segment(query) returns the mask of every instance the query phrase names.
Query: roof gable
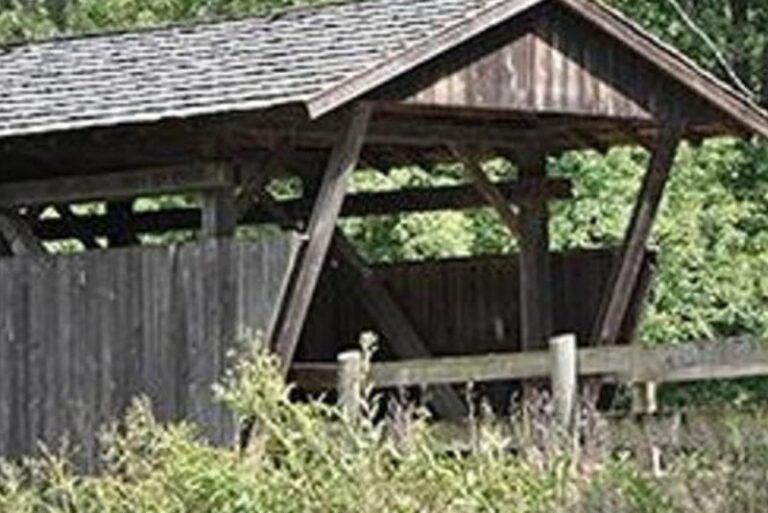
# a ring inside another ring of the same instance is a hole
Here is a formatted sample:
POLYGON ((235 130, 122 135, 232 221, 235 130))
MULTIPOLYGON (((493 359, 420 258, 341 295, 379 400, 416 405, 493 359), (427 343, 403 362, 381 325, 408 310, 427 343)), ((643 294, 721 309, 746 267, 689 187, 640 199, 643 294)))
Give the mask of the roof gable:
POLYGON ((768 114, 757 104, 696 64, 677 50, 654 37, 618 12, 592 0, 504 0, 480 13, 472 20, 466 20, 448 28, 436 37, 406 49, 376 68, 365 71, 322 93, 307 103, 311 117, 318 117, 412 71, 425 62, 455 49, 478 34, 483 34, 505 23, 513 23, 538 7, 536 23, 524 34, 503 48, 432 82, 404 101, 423 104, 514 109, 530 112, 577 114, 652 120, 674 115, 693 116, 695 121, 706 123, 717 118, 722 122, 714 133, 724 132, 725 124, 768 137, 768 114), (509 75, 509 67, 516 68, 514 80, 509 75), (553 13, 560 24, 549 18, 553 13), (497 80, 504 82, 504 87, 499 87, 497 80))
POLYGON ((534 113, 629 118, 647 121, 661 116, 679 103, 672 105, 666 100, 674 86, 669 79, 636 54, 615 44, 609 37, 559 8, 551 8, 529 21, 524 29, 513 35, 511 41, 459 69, 439 78, 405 101, 418 105, 466 107, 476 109, 509 110, 534 113))

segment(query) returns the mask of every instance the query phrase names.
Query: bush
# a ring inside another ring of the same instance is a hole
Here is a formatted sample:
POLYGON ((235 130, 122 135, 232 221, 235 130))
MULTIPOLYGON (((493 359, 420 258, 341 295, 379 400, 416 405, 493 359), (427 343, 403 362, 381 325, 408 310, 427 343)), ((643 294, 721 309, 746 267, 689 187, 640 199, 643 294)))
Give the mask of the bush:
POLYGON ((274 358, 253 353, 240 362, 215 390, 222 401, 241 417, 255 418, 256 432, 244 451, 209 446, 187 423, 163 425, 156 421, 146 400, 135 401, 119 430, 115 425, 104 433, 100 472, 94 476, 78 473, 66 459, 47 452, 38 458, 0 464, 0 511, 5 513, 140 512, 395 512, 480 512, 513 509, 520 512, 595 511, 627 512, 722 511, 753 511, 766 500, 763 484, 768 476, 768 459, 763 431, 750 432, 748 426, 722 420, 718 433, 695 431, 711 443, 695 442, 703 449, 692 454, 672 453, 666 478, 659 480, 640 468, 627 453, 605 446, 582 453, 580 464, 575 465, 543 417, 520 431, 500 427, 502 423, 478 420, 471 451, 451 450, 422 412, 396 410, 382 423, 370 420, 382 403, 373 398, 362 421, 349 418, 336 408, 319 402, 301 403, 289 401, 290 389, 282 384, 274 358), (512 450, 514 433, 526 433, 524 452, 512 450))

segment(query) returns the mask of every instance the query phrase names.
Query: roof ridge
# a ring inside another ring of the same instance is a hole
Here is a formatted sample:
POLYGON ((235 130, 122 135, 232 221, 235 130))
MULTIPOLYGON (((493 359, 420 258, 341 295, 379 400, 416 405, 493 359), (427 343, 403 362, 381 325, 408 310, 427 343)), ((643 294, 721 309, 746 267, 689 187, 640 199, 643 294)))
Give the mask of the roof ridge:
POLYGON ((81 32, 70 32, 58 33, 48 37, 6 42, 0 42, 0 53, 11 51, 15 49, 62 42, 107 38, 135 34, 143 34, 189 28, 208 27, 252 20, 262 20, 266 22, 277 20, 287 15, 298 13, 308 13, 351 4, 380 1, 382 0, 310 0, 316 3, 301 5, 293 5, 260 11, 230 15, 214 16, 171 21, 154 25, 147 25, 107 28, 103 30, 94 29, 81 32))

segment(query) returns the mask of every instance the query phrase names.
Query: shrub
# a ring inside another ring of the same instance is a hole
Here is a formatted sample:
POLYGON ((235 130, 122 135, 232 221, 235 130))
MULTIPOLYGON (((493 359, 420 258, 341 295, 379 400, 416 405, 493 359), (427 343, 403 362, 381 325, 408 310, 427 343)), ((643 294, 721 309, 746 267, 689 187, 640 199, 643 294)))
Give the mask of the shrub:
MULTIPOLYGON (((129 410, 121 427, 109 427, 103 437, 100 471, 93 475, 80 474, 65 458, 46 451, 39 457, 0 464, 0 511, 17 513, 130 512, 381 512, 482 512, 514 509, 519 512, 610 512, 756 511, 766 500, 763 484, 768 476, 768 455, 762 429, 768 416, 754 415, 750 421, 758 421, 762 431, 750 431, 750 423, 705 423, 717 432, 694 428, 686 446, 701 450, 671 449, 666 478, 658 479, 638 466, 630 455, 602 442, 583 454, 578 466, 548 424, 546 409, 527 425, 485 418, 472 419, 477 428, 468 450, 451 449, 423 412, 395 407, 385 421, 373 422, 385 404, 374 396, 365 408, 362 421, 350 418, 337 408, 320 402, 299 403, 290 401, 290 389, 281 382, 275 358, 255 352, 242 358, 216 389, 217 396, 240 417, 255 419, 255 433, 244 450, 213 447, 199 437, 195 428, 183 423, 163 425, 153 417, 147 400, 137 400, 129 410)), ((598 432, 584 430, 583 436, 598 439, 598 432)), ((638 435, 633 435, 638 445, 647 443, 638 435)))

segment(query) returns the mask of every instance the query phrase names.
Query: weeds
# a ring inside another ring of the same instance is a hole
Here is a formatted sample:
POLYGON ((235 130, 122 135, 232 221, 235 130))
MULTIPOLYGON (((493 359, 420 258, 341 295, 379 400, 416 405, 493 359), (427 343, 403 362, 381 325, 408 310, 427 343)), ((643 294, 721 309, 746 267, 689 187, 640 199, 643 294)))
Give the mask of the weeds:
POLYGON ((665 475, 660 480, 643 469, 623 446, 648 444, 648 435, 618 424, 610 427, 592 411, 582 414, 579 462, 573 458, 572 443, 551 428, 546 397, 542 397, 525 418, 505 422, 478 413, 467 450, 451 449, 424 412, 404 405, 385 405, 373 397, 361 422, 322 402, 297 403, 289 400, 290 389, 282 384, 275 359, 255 352, 242 358, 216 389, 217 398, 239 417, 255 419, 254 435, 244 449, 210 447, 189 424, 160 425, 145 400, 136 400, 120 428, 110 426, 102 437, 101 471, 94 475, 79 474, 64 457, 47 452, 37 458, 0 464, 0 509, 3 513, 220 512, 398 512, 449 513, 511 511, 523 513, 580 512, 756 512, 768 509, 768 468, 767 417, 757 412, 747 419, 723 414, 716 422, 687 423, 685 433, 653 443, 665 444, 665 475), (388 419, 376 423, 385 407, 388 419))

